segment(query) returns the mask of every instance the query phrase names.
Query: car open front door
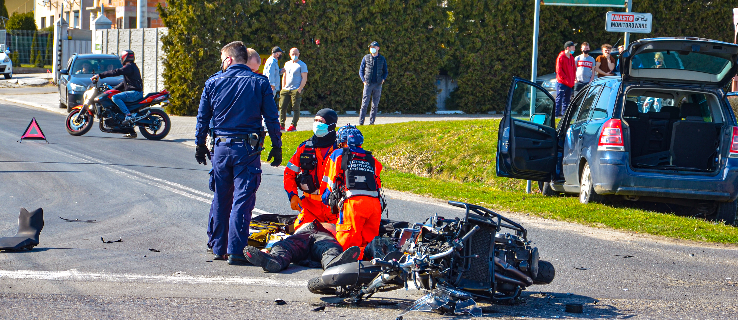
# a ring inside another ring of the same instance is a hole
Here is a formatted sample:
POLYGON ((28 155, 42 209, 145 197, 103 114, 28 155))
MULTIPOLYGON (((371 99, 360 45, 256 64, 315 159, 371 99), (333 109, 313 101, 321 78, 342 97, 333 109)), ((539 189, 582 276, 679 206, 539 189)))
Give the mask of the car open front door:
POLYGON ((500 124, 498 135, 498 145, 496 159, 496 172, 498 176, 505 177, 538 181, 550 181, 551 177, 555 170, 557 159, 557 149, 555 123, 555 100, 546 90, 531 82, 520 78, 514 78, 513 82, 509 91, 505 112, 500 124))

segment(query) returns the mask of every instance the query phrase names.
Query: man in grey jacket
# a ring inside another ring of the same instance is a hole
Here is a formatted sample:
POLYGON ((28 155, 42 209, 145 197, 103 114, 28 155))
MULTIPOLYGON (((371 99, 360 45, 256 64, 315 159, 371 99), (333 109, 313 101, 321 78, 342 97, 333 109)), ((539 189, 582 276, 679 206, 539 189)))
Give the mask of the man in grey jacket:
POLYGON ((279 93, 280 89, 280 77, 281 71, 278 64, 278 59, 282 56, 283 52, 280 47, 277 46, 272 49, 271 57, 266 60, 263 70, 264 75, 268 78, 273 92, 273 96, 275 96, 279 93))
POLYGON ((360 65, 359 72, 360 78, 364 84, 362 103, 359 118, 359 124, 363 126, 367 107, 372 99, 372 106, 370 114, 370 125, 374 124, 383 84, 388 75, 388 71, 386 59, 379 52, 379 43, 374 41, 369 45, 370 53, 364 56, 360 65))

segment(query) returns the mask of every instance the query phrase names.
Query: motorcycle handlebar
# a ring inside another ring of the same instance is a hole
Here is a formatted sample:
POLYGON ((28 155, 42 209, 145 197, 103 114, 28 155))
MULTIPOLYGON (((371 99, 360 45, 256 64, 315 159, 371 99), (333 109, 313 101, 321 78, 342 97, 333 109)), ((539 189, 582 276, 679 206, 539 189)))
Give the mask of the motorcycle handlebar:
POLYGON ((379 258, 375 258, 370 262, 374 265, 388 267, 395 267, 395 264, 392 262, 385 261, 379 258))

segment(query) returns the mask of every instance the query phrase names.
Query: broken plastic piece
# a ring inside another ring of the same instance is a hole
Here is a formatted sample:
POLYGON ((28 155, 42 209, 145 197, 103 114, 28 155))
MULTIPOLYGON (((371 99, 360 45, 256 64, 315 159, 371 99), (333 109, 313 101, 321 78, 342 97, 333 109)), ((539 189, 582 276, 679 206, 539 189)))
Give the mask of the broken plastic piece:
POLYGON ((149 251, 156 252, 160 252, 160 250, 150 248, 149 251))
POLYGON ((319 307, 318 307, 314 309, 311 310, 315 312, 323 311, 325 310, 325 306, 321 306, 319 307))
POLYGON ((26 250, 30 250, 34 247, 39 244, 39 235, 44 226, 43 213, 43 209, 39 208, 29 213, 26 208, 21 208, 18 220, 18 230, 15 236, 0 238, 0 250, 19 251, 26 250))
POLYGON ((280 299, 275 299, 274 301, 276 305, 284 305, 287 303, 284 300, 280 299))
POLYGON ((474 317, 478 317, 482 316, 482 311, 477 305, 470 295, 462 291, 450 288, 446 288, 440 287, 419 299, 405 311, 397 317, 401 317, 407 313, 413 311, 432 311, 440 313, 469 314, 474 317))
POLYGON ((60 216, 59 218, 68 222, 79 222, 90 223, 94 223, 97 221, 95 220, 86 220, 72 219, 64 218, 60 216))
POLYGON ((119 238, 119 240, 111 241, 112 240, 107 240, 107 241, 103 239, 105 238, 101 237, 101 241, 104 243, 111 243, 118 242, 122 242, 122 238, 119 238))

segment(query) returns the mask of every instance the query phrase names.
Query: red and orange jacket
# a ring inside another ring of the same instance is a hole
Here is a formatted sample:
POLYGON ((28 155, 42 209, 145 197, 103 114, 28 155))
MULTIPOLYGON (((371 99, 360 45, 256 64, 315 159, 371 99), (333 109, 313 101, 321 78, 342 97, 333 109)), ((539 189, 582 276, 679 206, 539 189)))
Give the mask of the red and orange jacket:
MULTIPOLYGON (((345 173, 342 167, 342 161, 344 156, 344 149, 339 148, 334 151, 329 158, 324 171, 324 176, 322 182, 322 199, 324 204, 328 205, 330 193, 338 187, 340 183, 344 185, 343 187, 346 192, 345 173)), ((349 199, 353 196, 368 196, 380 199, 380 193, 381 183, 380 174, 382 169, 382 165, 377 159, 373 157, 374 163, 374 175, 376 184, 378 191, 373 192, 360 190, 355 191, 349 190, 345 198, 349 199)), ((366 154, 367 152, 360 147, 351 147, 349 151, 359 154, 366 154)))
MULTIPOLYGON (((307 149, 311 149, 312 141, 308 140, 300 144, 294 154, 288 162, 284 171, 284 188, 287 194, 289 201, 294 195, 298 195, 298 188, 296 180, 297 175, 301 172, 300 163, 300 155, 304 153, 307 149)), ((326 184, 321 181, 324 175, 324 170, 328 161, 329 157, 335 149, 335 145, 319 148, 314 148, 317 161, 316 169, 312 170, 311 174, 313 175, 316 186, 320 188, 313 194, 321 196, 320 195, 326 184)))

